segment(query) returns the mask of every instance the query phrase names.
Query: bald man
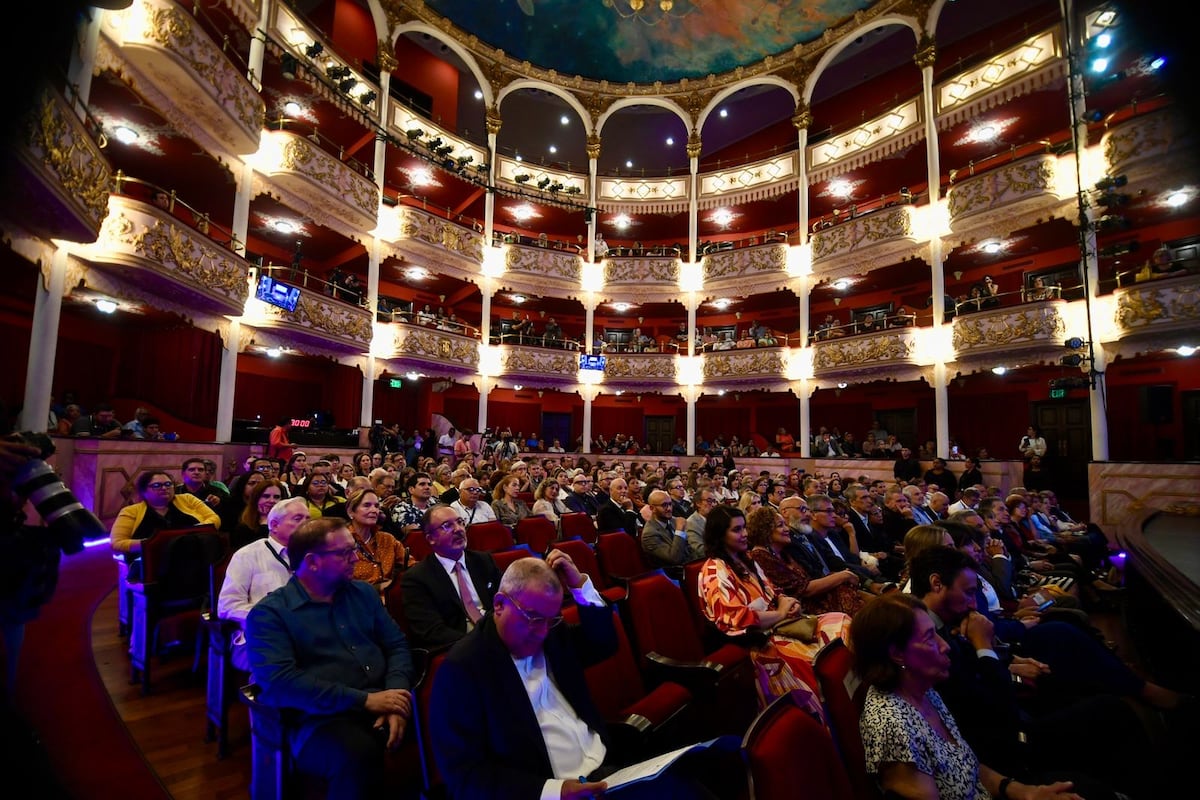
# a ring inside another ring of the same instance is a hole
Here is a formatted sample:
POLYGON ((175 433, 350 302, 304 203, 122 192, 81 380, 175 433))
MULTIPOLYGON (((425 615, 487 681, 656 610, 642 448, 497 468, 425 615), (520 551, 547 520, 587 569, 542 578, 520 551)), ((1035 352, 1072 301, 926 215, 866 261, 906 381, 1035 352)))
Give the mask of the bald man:
POLYGON ((646 504, 651 507, 651 517, 643 527, 641 543, 648 560, 653 566, 663 568, 669 575, 682 577, 682 565, 690 561, 691 557, 686 530, 678 529, 674 522, 672 511, 672 498, 668 493, 661 490, 653 490, 649 496, 646 504))

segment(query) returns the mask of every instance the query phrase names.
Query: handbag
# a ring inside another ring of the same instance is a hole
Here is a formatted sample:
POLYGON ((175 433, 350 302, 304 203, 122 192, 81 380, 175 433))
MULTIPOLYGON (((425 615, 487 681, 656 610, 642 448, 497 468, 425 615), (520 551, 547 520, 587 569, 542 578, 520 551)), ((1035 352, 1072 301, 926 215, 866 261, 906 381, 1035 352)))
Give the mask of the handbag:
POLYGON ((782 621, 773 626, 772 633, 777 634, 808 643, 816 641, 819 621, 818 616, 803 614, 800 616, 782 621))

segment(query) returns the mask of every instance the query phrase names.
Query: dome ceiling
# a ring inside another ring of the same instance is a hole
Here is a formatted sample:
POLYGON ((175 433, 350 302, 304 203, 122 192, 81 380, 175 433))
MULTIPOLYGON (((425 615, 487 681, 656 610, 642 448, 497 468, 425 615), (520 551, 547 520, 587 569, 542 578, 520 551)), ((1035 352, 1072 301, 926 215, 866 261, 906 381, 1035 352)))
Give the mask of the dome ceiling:
POLYGON ((825 30, 876 4, 879 0, 673 0, 669 18, 661 19, 660 0, 633 0, 642 9, 631 17, 630 0, 451 0, 426 0, 426 6, 510 57, 566 75, 620 83, 671 82, 727 72, 820 38, 825 30))

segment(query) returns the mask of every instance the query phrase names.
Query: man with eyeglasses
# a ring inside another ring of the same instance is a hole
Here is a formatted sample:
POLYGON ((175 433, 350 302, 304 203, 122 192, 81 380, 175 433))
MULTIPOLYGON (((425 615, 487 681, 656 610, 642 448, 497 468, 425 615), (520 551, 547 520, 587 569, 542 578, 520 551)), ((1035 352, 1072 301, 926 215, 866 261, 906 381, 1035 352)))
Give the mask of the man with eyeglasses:
POLYGON ((344 520, 325 518, 304 523, 288 541, 288 556, 294 577, 254 605, 246 619, 246 635, 252 679, 260 688, 259 703, 289 711, 288 742, 297 770, 327 780, 329 797, 370 797, 384 789, 384 753, 397 747, 405 733, 413 709, 412 688, 414 676, 408 641, 380 602, 378 592, 367 583, 351 580, 357 556, 356 543, 344 520))
MULTIPOLYGON (((862 587, 874 594, 879 594, 898 589, 894 583, 879 580, 879 576, 856 561, 853 554, 845 550, 829 537, 831 533, 841 528, 844 519, 839 517, 830 496, 818 494, 803 499, 811 515, 811 532, 803 535, 815 551, 824 569, 821 575, 848 570, 857 576, 862 587)), ((788 498, 785 504, 796 502, 797 498, 788 498)))
POLYGON ((691 560, 707 557, 704 545, 704 533, 707 516, 719 503, 717 495, 712 488, 703 488, 698 491, 695 497, 695 512, 687 518, 684 528, 687 538, 691 560))
POLYGON ((622 530, 636 538, 639 532, 640 517, 633 508, 633 503, 629 496, 628 484, 625 479, 617 477, 610 480, 608 497, 603 500, 598 508, 596 522, 598 530, 602 532, 622 530))
MULTIPOLYGON (((693 559, 687 532, 682 525, 683 520, 673 517, 672 500, 666 492, 657 489, 648 494, 647 505, 650 510, 650 519, 644 524, 641 536, 641 546, 648 562, 655 568, 662 568, 672 577, 678 579, 683 577, 682 566, 693 559)), ((697 557, 701 557, 703 553, 702 545, 697 557)))
MULTIPOLYGON (((430 714, 433 751, 451 797, 564 798, 575 800, 600 795, 608 786, 602 780, 618 768, 607 724, 592 700, 583 669, 610 656, 618 647, 611 612, 588 579, 562 551, 552 550, 545 559, 520 558, 506 569, 493 603, 493 611, 451 649, 434 682, 430 714), (580 625, 560 626, 564 582, 576 601, 580 625)), ((671 769, 662 777, 623 789, 622 796, 687 798, 698 796, 671 769)))
POLYGON ((484 495, 484 490, 476 478, 466 478, 458 486, 459 498, 449 506, 457 516, 462 517, 467 525, 492 521, 496 521, 497 517, 490 504, 482 499, 484 495))
POLYGON ((591 493, 592 482, 589 476, 583 472, 578 472, 572 477, 570 486, 571 491, 563 500, 564 504, 573 512, 587 513, 594 518, 598 512, 598 506, 595 496, 591 493))
POLYGON ((423 521, 422 532, 433 553, 401 575, 401 585, 405 613, 414 646, 434 649, 457 642, 475 627, 491 607, 500 582, 500 573, 491 555, 485 552, 468 550, 465 521, 451 504, 432 507, 423 521))
POLYGON ((687 497, 684 481, 679 476, 668 480, 666 487, 672 502, 672 516, 686 520, 696 510, 687 497))

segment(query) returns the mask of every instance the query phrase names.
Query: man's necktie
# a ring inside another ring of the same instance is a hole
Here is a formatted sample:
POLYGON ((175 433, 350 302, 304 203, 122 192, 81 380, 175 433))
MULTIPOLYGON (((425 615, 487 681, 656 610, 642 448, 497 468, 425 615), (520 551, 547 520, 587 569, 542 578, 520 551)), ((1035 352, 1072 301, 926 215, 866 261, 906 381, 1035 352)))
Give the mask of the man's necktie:
POLYGON ((482 617, 481 612, 472 599, 471 593, 467 582, 466 571, 463 563, 461 560, 456 563, 454 568, 458 584, 459 593, 468 617, 472 624, 477 624, 482 617))

